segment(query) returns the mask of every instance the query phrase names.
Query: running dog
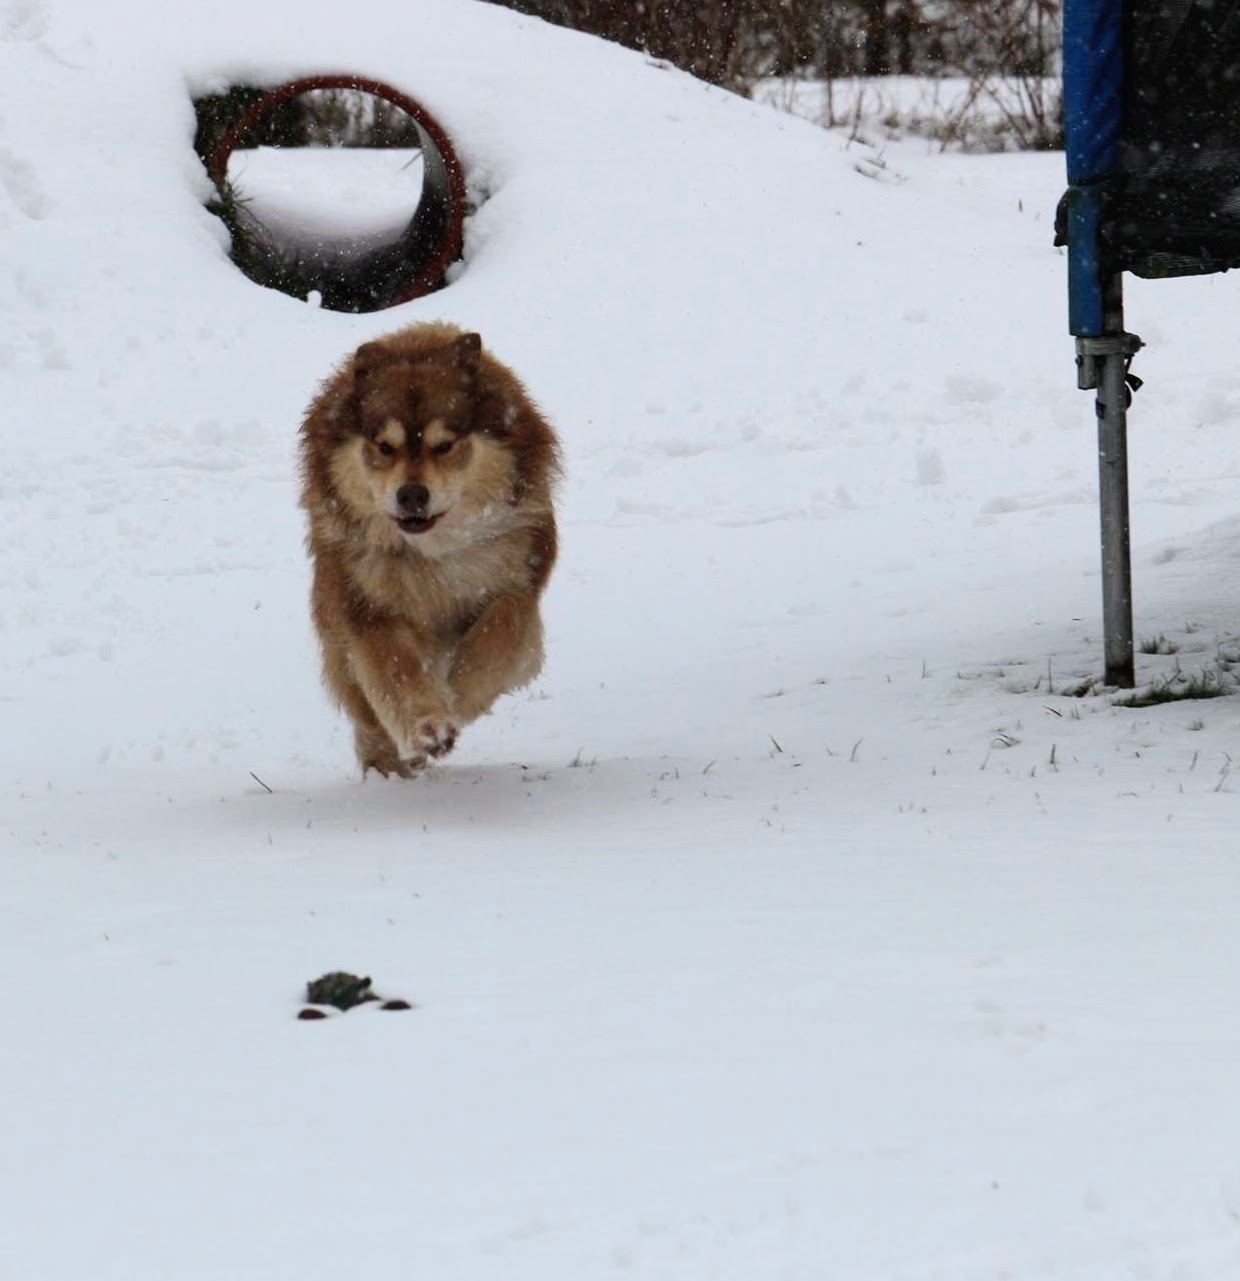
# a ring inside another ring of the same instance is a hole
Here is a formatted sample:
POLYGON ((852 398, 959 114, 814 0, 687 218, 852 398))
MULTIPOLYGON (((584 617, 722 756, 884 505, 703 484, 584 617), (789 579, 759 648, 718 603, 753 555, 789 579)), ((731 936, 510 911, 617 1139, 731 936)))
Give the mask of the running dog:
POLYGON ((484 350, 479 335, 442 323, 416 325, 363 345, 322 385, 301 426, 302 505, 308 516, 307 546, 313 564, 312 615, 321 646, 325 686, 353 723, 360 769, 409 778, 452 749, 461 728, 486 712, 497 698, 532 681, 542 668, 544 649, 539 603, 558 553, 553 493, 561 470, 557 438, 514 373, 484 350))

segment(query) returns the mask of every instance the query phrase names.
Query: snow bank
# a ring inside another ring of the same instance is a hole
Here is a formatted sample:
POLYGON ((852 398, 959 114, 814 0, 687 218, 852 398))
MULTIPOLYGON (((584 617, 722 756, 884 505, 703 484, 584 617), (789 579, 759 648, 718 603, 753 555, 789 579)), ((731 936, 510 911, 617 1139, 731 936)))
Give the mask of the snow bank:
MULTIPOLYGON (((5 874, 0 943, 11 980, 0 1057, 7 1155, 0 1274, 43 1281, 178 1278, 754 1278, 1216 1277, 1236 1270, 1234 1072, 1234 702, 1128 710, 1063 692, 1098 666, 1092 407, 1076 390, 1050 216, 1062 179, 1056 157, 957 158, 825 133, 593 40, 464 1, 166 5, 13 0, 0 6, 0 387, 7 451, 0 477, 0 828, 5 874), (356 780, 347 736, 318 691, 293 471, 294 429, 314 385, 350 348, 392 326, 433 316, 476 327, 525 377, 565 438, 564 555, 547 602, 552 661, 537 687, 471 730, 448 766, 411 786, 356 780), (389 314, 334 315, 253 286, 233 269, 192 145, 194 92, 344 69, 390 81, 421 99, 454 134, 477 207, 452 287, 389 314), (419 1008, 301 1025, 293 1017, 304 981, 343 965, 419 1008)), ((1180 648, 1142 659, 1145 674, 1214 663, 1236 626, 1239 454, 1231 279, 1133 285, 1129 321, 1151 344, 1132 430, 1139 632, 1180 648)))

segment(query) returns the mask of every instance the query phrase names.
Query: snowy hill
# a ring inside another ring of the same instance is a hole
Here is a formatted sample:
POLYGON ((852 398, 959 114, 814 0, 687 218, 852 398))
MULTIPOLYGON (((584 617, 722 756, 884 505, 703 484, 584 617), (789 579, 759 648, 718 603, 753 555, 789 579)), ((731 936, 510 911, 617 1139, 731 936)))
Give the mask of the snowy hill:
MULTIPOLYGON (((1075 389, 1060 256, 1049 243, 1060 156, 965 157, 820 131, 593 40, 464 0, 187 6, 0 4, 0 386, 7 453, 0 474, 0 952, 10 978, 0 1065, 6 1151, 0 1277, 29 1281, 281 1278, 821 1278, 874 1281, 1233 1276, 1240 1266, 1236 1108, 1237 701, 1178 702, 1136 711, 1065 692, 1099 668, 1093 404, 1075 389), (503 701, 439 770, 411 784, 356 777, 347 730, 319 690, 294 470, 296 424, 319 379, 365 338, 429 317, 472 326, 526 381, 564 438, 563 557, 547 597, 549 667, 532 692, 503 701), (232 267, 193 146, 193 92, 345 69, 392 81, 427 104, 454 135, 476 200, 459 277, 445 291, 389 312, 346 317, 255 287, 232 267), (344 966, 418 1007, 307 1024, 294 1019, 307 978, 344 966)), ((1229 666, 1240 582, 1240 383, 1234 359, 1235 280, 1132 284, 1128 323, 1149 342, 1132 429, 1137 631, 1171 652, 1140 657, 1142 676, 1229 666)))

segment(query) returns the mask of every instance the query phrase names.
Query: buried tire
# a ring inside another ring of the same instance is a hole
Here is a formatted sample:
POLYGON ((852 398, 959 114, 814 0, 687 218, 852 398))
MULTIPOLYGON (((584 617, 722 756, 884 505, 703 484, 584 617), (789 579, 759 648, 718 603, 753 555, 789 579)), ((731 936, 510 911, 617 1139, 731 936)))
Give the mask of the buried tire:
MULTIPOLYGON (((416 100, 385 83, 355 76, 317 76, 295 80, 267 92, 248 94, 249 103, 237 119, 211 139, 203 104, 198 103, 200 150, 217 193, 211 207, 230 229, 233 263, 255 283, 304 299, 317 295, 323 308, 346 312, 369 312, 394 306, 442 288, 448 267, 460 256, 465 200, 464 175, 450 139, 438 121, 416 100), (336 233, 310 235, 256 214, 228 177, 228 163, 235 149, 254 143, 278 112, 300 96, 319 90, 351 90, 382 100, 409 116, 419 141, 423 160, 422 192, 407 222, 388 233, 353 237, 336 233)), ((237 90, 213 101, 236 101, 237 90)))

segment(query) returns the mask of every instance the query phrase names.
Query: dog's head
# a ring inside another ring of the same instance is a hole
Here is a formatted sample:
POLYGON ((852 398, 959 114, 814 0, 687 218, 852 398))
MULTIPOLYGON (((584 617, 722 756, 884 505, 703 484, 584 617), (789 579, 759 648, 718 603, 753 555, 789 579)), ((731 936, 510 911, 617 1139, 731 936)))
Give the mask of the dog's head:
POLYGON ((511 504, 514 471, 511 453, 495 435, 479 430, 484 389, 479 385, 483 353, 479 335, 444 328, 430 341, 415 346, 386 339, 364 344, 352 359, 350 391, 341 407, 343 431, 330 462, 333 489, 355 516, 431 556, 475 542, 511 504))

